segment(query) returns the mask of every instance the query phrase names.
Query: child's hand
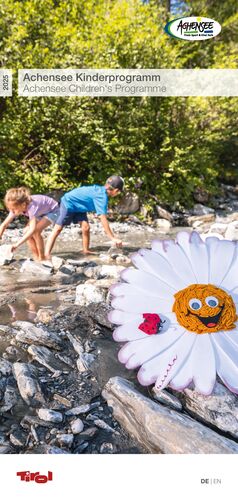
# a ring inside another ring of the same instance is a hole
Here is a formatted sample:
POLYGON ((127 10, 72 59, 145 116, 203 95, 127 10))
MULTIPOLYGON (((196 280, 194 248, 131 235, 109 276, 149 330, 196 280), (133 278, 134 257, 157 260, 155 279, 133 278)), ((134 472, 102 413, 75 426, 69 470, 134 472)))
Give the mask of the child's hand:
POLYGON ((12 246, 11 249, 12 254, 14 251, 17 251, 15 250, 19 247, 15 246, 12 246))

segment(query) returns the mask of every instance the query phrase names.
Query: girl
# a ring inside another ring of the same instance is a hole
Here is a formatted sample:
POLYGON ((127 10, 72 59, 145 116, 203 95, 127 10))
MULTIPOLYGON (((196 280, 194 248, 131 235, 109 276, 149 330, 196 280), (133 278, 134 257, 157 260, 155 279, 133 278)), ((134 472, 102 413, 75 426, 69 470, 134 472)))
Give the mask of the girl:
POLYGON ((31 195, 30 189, 23 187, 9 189, 7 192, 4 199, 5 206, 9 210, 9 214, 0 226, 0 238, 1 238, 5 230, 14 219, 16 217, 20 215, 24 215, 29 218, 29 221, 25 228, 23 237, 11 247, 13 252, 26 241, 33 255, 34 260, 41 261, 45 261, 44 242, 41 233, 49 224, 54 224, 58 216, 58 203, 54 199, 44 195, 31 195))

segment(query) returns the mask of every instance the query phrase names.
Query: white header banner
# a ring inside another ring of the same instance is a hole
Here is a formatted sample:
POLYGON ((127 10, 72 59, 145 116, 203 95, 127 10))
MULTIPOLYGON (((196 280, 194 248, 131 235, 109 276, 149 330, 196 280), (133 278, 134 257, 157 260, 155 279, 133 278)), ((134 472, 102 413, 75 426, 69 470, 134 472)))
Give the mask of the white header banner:
POLYGON ((12 96, 12 71, 7 69, 0 69, 0 97, 3 97, 12 96))
POLYGON ((238 70, 234 69, 21 69, 18 74, 19 86, 18 91, 20 96, 31 97, 47 96, 52 97, 84 96, 95 97, 105 97, 156 96, 164 97, 173 96, 238 96, 238 70))

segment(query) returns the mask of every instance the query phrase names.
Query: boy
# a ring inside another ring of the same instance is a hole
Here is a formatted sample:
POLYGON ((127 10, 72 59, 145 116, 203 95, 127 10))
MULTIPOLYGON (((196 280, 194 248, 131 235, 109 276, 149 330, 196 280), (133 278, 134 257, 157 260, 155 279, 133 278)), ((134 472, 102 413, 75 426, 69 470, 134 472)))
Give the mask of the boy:
POLYGON ((52 250, 56 239, 65 225, 69 225, 71 222, 76 223, 80 223, 82 230, 82 236, 83 254, 89 254, 94 253, 89 250, 90 238, 90 229, 87 216, 87 212, 96 212, 100 219, 105 232, 110 239, 114 242, 116 246, 121 247, 122 245, 122 241, 116 237, 111 229, 107 219, 107 213, 108 197, 114 197, 124 190, 124 180, 119 176, 113 175, 107 179, 105 186, 101 186, 96 184, 89 186, 84 186, 74 189, 63 196, 61 200, 59 217, 57 219, 54 227, 46 243, 45 252, 46 259, 50 259, 52 250))

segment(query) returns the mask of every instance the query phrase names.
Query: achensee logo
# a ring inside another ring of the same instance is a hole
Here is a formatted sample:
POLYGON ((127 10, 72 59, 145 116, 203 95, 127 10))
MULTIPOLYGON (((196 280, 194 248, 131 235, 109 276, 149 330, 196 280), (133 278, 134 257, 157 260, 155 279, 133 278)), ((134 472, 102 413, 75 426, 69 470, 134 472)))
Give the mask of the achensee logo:
POLYGON ((204 17, 185 17, 181 18, 178 18, 171 21, 166 24, 165 29, 167 34, 176 38, 192 41, 199 40, 206 40, 213 37, 217 36, 220 32, 221 28, 220 24, 216 21, 212 19, 204 17))

